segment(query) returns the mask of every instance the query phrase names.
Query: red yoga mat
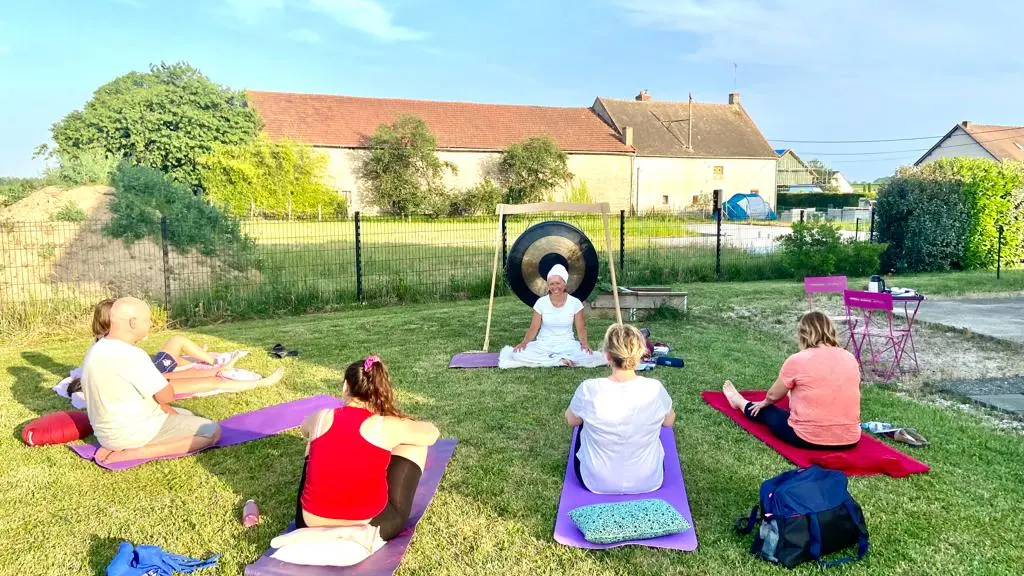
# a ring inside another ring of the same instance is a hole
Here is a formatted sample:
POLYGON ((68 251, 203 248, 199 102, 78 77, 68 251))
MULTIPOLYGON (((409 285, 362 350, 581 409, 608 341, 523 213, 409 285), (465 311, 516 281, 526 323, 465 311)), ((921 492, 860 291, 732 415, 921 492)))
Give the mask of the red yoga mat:
MULTIPOLYGON (((724 414, 760 440, 800 467, 807 467, 813 464, 826 468, 838 470, 852 476, 863 476, 879 474, 886 474, 893 477, 904 477, 912 474, 929 472, 929 466, 907 455, 864 433, 856 448, 841 451, 811 450, 794 447, 783 442, 774 436, 766 425, 748 419, 738 410, 731 407, 722 392, 704 391, 702 395, 703 399, 714 408, 724 414)), ((750 401, 759 401, 764 399, 766 391, 744 391, 740 393, 750 401)), ((788 409, 788 398, 783 398, 774 405, 783 409, 788 409)))

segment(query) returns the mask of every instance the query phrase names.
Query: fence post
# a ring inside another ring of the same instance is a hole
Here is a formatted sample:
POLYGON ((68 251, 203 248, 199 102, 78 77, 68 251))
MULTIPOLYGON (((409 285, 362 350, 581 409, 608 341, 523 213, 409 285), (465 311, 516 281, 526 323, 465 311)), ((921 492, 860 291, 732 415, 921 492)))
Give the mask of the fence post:
POLYGON ((801 223, 803 223, 805 219, 805 211, 802 209, 801 208, 799 215, 799 219, 801 223))
POLYGON ((1004 228, 1002 224, 997 227, 998 236, 997 239, 997 279, 1000 279, 1001 275, 1001 251, 1004 228))
POLYGON ((619 272, 619 277, 625 278, 624 272, 625 252, 625 236, 626 212, 623 208, 620 212, 620 239, 619 272))
POLYGON ((501 265, 503 272, 506 267, 505 265, 507 261, 507 224, 508 216, 499 216, 501 227, 501 235, 502 257, 501 265))
POLYGON ((355 248, 357 291, 357 299, 360 303, 364 301, 363 273, 362 266, 361 233, 360 220, 360 211, 355 211, 354 216, 355 248))
POLYGON ((169 264, 169 227, 167 217, 162 215, 160 223, 161 243, 163 271, 165 307, 170 320, 171 302, 170 266, 169 264))
POLYGON ((875 234, 875 217, 874 219, 875 211, 873 206, 870 210, 869 215, 870 220, 869 227, 869 240, 868 238, 869 243, 873 243, 875 234))
POLYGON ((722 217, 721 202, 722 190, 714 190, 713 194, 714 198, 714 206, 713 213, 716 219, 716 251, 715 274, 715 280, 719 281, 721 273, 721 249, 722 227, 722 217))
POLYGON ((856 218, 855 221, 855 241, 859 240, 859 228, 860 218, 856 218))

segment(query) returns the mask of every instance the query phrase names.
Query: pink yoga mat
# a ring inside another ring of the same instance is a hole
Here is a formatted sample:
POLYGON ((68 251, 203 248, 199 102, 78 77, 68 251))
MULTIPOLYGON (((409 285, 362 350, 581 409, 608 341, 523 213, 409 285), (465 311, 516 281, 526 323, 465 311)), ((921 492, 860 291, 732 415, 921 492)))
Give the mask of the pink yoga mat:
MULTIPOLYGON (((436 492, 445 470, 453 454, 457 443, 456 439, 442 439, 429 449, 424 471, 416 491, 409 522, 403 531, 396 537, 385 544, 381 549, 359 564, 349 567, 331 567, 295 565, 271 558, 275 550, 269 550, 255 562, 246 566, 244 576, 389 576, 396 571, 411 540, 418 522, 422 517, 436 492)), ((292 523, 286 528, 285 533, 295 529, 292 523)))
MULTIPOLYGON (((738 410, 731 407, 722 392, 704 391, 702 395, 703 399, 714 408, 724 414, 760 440, 800 467, 807 467, 813 464, 823 467, 843 471, 846 475, 860 476, 880 474, 886 474, 893 477, 904 477, 912 474, 929 472, 930 466, 906 455, 863 432, 857 447, 849 450, 839 451, 810 450, 795 447, 781 441, 774 436, 766 425, 748 419, 738 410)), ((756 402, 764 399, 766 391, 745 391, 740 393, 747 399, 756 402)), ((784 398, 774 405, 783 409, 788 409, 788 398, 784 398)))
MULTIPOLYGON (((658 491, 637 495, 604 495, 591 493, 579 483, 573 468, 573 453, 570 447, 568 461, 555 524, 554 539, 564 545, 588 549, 605 549, 628 545, 636 545, 685 551, 695 551, 698 546, 695 530, 678 456, 673 429, 669 427, 662 427, 660 437, 665 452, 663 485, 658 491), (644 540, 634 540, 611 544, 596 544, 586 541, 582 533, 575 525, 569 516, 569 512, 578 507, 595 504, 618 502, 656 497, 668 502, 685 518, 690 528, 682 533, 644 540)), ((572 436, 570 446, 575 446, 577 427, 572 436)))
POLYGON ((449 364, 449 368, 493 368, 498 367, 499 353, 495 352, 491 353, 486 353, 480 352, 478 353, 460 353, 455 355, 449 364))
MULTIPOLYGON (((300 426, 306 416, 317 410, 341 407, 342 403, 337 397, 326 395, 319 395, 263 408, 255 411, 236 415, 220 421, 222 432, 221 438, 211 449, 235 445, 270 436, 300 426)), ((96 444, 73 444, 68 446, 82 458, 95 462, 93 458, 98 448, 96 444)), ((135 467, 155 459, 143 459, 110 464, 95 463, 109 470, 122 470, 135 467)), ((174 459, 192 455, 163 457, 158 459, 174 459)))

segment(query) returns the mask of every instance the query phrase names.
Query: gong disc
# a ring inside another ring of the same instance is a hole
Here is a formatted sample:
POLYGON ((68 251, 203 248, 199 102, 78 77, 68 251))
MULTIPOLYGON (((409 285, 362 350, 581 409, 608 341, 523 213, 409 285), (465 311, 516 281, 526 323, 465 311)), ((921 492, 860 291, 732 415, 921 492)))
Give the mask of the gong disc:
POLYGON ((510 288, 523 302, 532 307, 538 299, 547 293, 546 275, 555 264, 562 264, 566 268, 570 277, 565 290, 582 301, 590 295, 597 283, 599 260, 597 252, 589 239, 580 229, 562 221, 546 221, 531 226, 515 241, 510 250, 506 264, 505 275, 510 288))

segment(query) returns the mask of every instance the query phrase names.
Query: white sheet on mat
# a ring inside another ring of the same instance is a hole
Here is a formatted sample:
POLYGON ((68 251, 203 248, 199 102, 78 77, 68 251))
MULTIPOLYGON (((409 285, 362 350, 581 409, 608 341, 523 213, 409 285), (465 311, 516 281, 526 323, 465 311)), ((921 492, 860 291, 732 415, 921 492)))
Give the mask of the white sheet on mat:
POLYGON ((359 563, 383 547, 386 543, 379 537, 379 528, 367 525, 324 528, 309 528, 299 529, 277 537, 272 540, 271 547, 278 549, 270 556, 275 559, 292 564, 322 566, 351 566, 359 563))

